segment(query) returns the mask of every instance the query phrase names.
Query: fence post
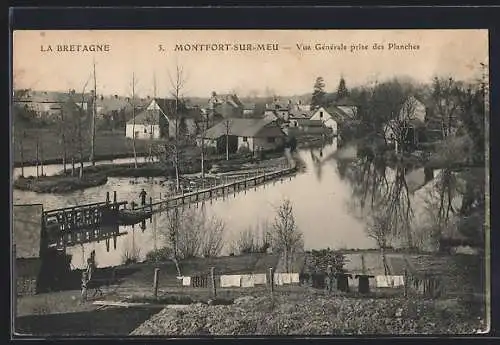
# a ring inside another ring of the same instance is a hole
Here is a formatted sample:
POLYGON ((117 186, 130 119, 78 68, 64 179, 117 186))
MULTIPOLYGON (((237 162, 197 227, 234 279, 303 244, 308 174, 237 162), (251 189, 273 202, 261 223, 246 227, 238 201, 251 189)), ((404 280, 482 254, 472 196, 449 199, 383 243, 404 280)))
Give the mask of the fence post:
POLYGON ((214 299, 217 297, 216 290, 215 270, 215 267, 211 267, 210 269, 210 273, 212 289, 212 295, 214 299))
POLYGON ((269 268, 270 282, 270 287, 271 297, 275 296, 274 295, 274 280, 273 267, 271 267, 269 268))
POLYGON ((154 297, 156 298, 158 297, 158 293, 159 275, 160 270, 159 268, 155 268, 154 275, 153 287, 154 289, 154 297))

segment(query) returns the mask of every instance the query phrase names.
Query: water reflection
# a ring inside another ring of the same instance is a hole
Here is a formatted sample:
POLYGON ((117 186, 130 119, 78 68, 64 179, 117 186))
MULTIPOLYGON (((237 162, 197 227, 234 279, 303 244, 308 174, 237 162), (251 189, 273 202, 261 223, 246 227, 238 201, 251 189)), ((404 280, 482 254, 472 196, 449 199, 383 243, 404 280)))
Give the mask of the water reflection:
MULTIPOLYGON (((274 220, 275 209, 285 197, 292 202, 297 223, 304 234, 305 249, 320 248, 374 248, 377 243, 366 235, 364 221, 349 212, 345 200, 351 198, 351 181, 340 177, 335 157, 337 146, 335 141, 322 148, 302 149, 298 153, 305 166, 304 171, 293 177, 281 180, 233 195, 190 207, 204 207, 208 215, 215 215, 226 223, 225 243, 229 243, 248 227, 274 220)), ((155 200, 167 193, 169 188, 160 184, 162 179, 138 179, 137 183, 131 184, 129 178, 110 178, 105 186, 88 189, 63 195, 41 194, 14 190, 14 203, 33 203, 40 202, 44 204, 45 209, 50 209, 105 200, 105 192, 116 190, 119 200, 137 201, 142 187, 155 200)), ((163 245, 167 219, 166 214, 156 214, 151 221, 146 221, 146 228, 143 232, 139 226, 120 228, 128 234, 118 238, 116 251, 112 245, 108 253, 104 242, 87 244, 83 247, 84 256, 89 254, 92 250, 96 251, 97 263, 100 267, 121 264, 123 252, 135 248, 140 251, 139 256, 143 259, 148 252, 163 245)), ((81 267, 84 261, 81 247, 68 248, 69 253, 74 254, 72 264, 76 267, 81 267)), ((228 253, 227 245, 224 254, 228 253)))

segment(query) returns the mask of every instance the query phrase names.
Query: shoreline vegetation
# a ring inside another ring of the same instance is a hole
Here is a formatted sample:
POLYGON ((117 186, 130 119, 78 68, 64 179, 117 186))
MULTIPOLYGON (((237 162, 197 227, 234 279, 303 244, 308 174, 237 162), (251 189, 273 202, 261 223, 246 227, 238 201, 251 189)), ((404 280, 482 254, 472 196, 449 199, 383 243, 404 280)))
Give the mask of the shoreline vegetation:
MULTIPOLYGON (((65 193, 77 190, 100 186, 106 184, 109 177, 126 177, 135 178, 142 177, 151 178, 158 177, 175 178, 175 168, 171 165, 159 162, 138 162, 136 168, 134 163, 116 163, 100 164, 93 166, 87 166, 83 167, 83 171, 82 178, 79 177, 81 167, 75 167, 72 177, 71 167, 68 168, 65 174, 62 170, 57 175, 36 177, 32 176, 25 177, 19 176, 14 182, 14 188, 19 190, 28 191, 32 191, 38 193, 65 193)), ((276 167, 283 164, 284 157, 283 152, 265 152, 263 156, 259 158, 255 158, 252 154, 233 154, 228 161, 221 157, 209 157, 204 161, 205 171, 208 174, 213 167, 218 173, 235 172, 245 169, 263 169, 276 167)), ((201 160, 197 157, 186 161, 186 163, 180 165, 179 173, 182 175, 201 173, 201 160)))

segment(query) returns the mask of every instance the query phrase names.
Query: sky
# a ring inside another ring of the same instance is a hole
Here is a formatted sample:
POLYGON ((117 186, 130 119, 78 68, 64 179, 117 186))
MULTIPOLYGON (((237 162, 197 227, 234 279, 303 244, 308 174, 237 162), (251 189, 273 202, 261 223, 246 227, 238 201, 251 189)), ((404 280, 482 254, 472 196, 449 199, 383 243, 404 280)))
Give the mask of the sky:
POLYGON ((219 93, 234 92, 241 96, 296 95, 312 92, 315 79, 319 76, 324 78, 327 92, 334 92, 342 75, 349 86, 362 85, 397 76, 407 76, 419 82, 429 82, 433 76, 450 76, 464 81, 480 76, 479 64, 488 62, 488 30, 157 30, 111 31, 105 30, 67 31, 14 31, 13 38, 13 87, 50 91, 83 90, 93 88, 93 61, 96 66, 97 94, 130 96, 132 92, 132 76, 136 76, 135 91, 138 96, 155 96, 168 97, 172 89, 170 80, 176 76, 176 66, 180 66, 184 72, 182 95, 188 97, 209 97, 212 91, 219 93), (109 51, 57 51, 57 45, 109 45, 109 51), (258 43, 277 49, 264 51, 244 51, 234 49, 249 44, 255 48, 258 43), (216 50, 192 51, 195 44, 218 45, 216 50), (337 50, 318 50, 317 46, 336 46, 337 50), (190 51, 175 51, 176 45, 182 45, 183 49, 191 47, 190 51), (410 49, 388 49, 391 44, 410 49), (299 49, 297 45, 310 46, 310 50, 299 49), (374 44, 385 49, 374 49, 374 44))

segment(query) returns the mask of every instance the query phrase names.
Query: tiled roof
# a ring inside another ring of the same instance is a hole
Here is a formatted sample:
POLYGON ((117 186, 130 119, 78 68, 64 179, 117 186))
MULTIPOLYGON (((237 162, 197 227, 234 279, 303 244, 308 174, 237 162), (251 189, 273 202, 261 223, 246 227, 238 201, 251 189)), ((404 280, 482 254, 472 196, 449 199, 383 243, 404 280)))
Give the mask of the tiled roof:
POLYGON ((204 134, 204 138, 216 139, 224 135, 228 131, 230 135, 246 137, 277 137, 284 136, 283 131, 270 119, 257 119, 236 118, 226 121, 222 121, 216 125, 208 129, 204 134), (227 127, 229 122, 229 130, 227 127))
POLYGON ((331 106, 326 109, 326 110, 333 118, 335 121, 340 122, 344 121, 347 119, 351 118, 351 116, 337 106, 331 106))
POLYGON ((16 252, 16 258, 40 258, 42 221, 43 205, 41 204, 35 204, 31 205, 13 205, 13 243, 15 244, 16 252))

